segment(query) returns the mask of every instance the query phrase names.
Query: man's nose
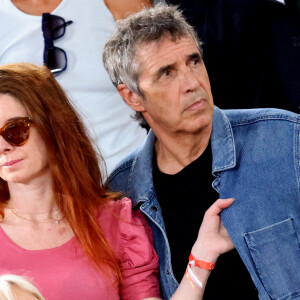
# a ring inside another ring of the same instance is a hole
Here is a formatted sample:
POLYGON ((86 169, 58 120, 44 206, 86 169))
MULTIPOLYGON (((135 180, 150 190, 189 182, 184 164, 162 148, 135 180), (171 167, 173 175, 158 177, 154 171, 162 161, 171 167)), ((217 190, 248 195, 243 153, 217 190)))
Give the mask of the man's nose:
POLYGON ((198 89, 200 85, 199 80, 197 76, 193 70, 188 67, 187 66, 184 70, 182 78, 183 84, 184 92, 192 92, 198 90, 198 89))

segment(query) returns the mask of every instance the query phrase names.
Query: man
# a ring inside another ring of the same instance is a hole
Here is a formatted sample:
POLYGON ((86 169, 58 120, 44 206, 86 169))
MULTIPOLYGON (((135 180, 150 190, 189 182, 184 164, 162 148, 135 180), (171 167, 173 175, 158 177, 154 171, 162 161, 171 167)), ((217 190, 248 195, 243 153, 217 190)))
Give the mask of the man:
MULTIPOLYGON (((160 281, 164 299, 169 299, 176 288, 186 265, 184 261, 196 237, 204 212, 216 198, 235 197, 233 205, 222 213, 222 220, 251 276, 256 287, 256 291, 236 252, 230 252, 219 259, 216 268, 212 273, 204 295, 204 299, 258 299, 282 299, 287 299, 292 295, 300 297, 300 253, 297 233, 300 229, 299 174, 299 140, 300 120, 297 114, 276 109, 223 111, 214 106, 209 80, 202 58, 201 45, 192 27, 188 25, 176 7, 159 6, 133 15, 118 24, 117 29, 104 48, 104 63, 112 81, 127 104, 137 112, 136 118, 141 122, 146 121, 152 129, 144 143, 133 153, 117 166, 107 182, 113 189, 123 191, 145 215, 153 231, 155 247, 160 259, 160 281)), ((234 94, 234 82, 231 90, 234 94)))

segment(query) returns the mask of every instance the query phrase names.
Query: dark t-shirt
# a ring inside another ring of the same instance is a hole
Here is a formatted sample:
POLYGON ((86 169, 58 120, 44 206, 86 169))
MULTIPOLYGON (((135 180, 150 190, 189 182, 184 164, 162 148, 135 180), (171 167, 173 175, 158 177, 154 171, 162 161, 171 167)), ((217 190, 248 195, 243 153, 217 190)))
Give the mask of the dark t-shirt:
MULTIPOLYGON (((173 270, 176 279, 180 282, 186 269, 189 254, 193 245, 196 240, 201 223, 205 212, 218 197, 218 193, 212 188, 212 182, 214 178, 211 173, 212 161, 211 147, 209 145, 203 154, 197 159, 175 175, 170 175, 160 172, 158 168, 155 151, 153 157, 153 177, 155 190, 161 207, 171 251, 171 258, 173 270)), ((251 300, 258 299, 257 292, 248 272, 236 250, 234 249, 228 253, 221 255, 218 260, 215 268, 212 272, 207 284, 204 296, 205 300, 211 299, 212 300, 251 300)))

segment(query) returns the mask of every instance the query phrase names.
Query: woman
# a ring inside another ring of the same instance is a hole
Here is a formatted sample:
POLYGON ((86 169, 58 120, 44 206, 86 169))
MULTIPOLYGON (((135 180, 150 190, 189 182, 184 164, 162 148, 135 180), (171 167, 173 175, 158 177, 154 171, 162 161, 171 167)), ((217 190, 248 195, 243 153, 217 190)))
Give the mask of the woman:
MULTIPOLYGON (((103 188, 97 156, 80 119, 70 104, 65 94, 46 67, 37 67, 31 64, 19 63, 0 67, 0 212, 2 219, 0 225, 0 273, 13 273, 27 276, 34 279, 34 284, 39 288, 46 299, 131 299, 159 299, 159 289, 157 280, 158 258, 152 246, 151 234, 146 222, 139 212, 132 212, 130 200, 126 198, 116 201, 120 196, 115 193, 109 193, 103 188)), ((194 256, 213 261, 222 253, 230 250, 233 246, 220 222, 219 212, 232 203, 232 199, 216 202, 207 213, 192 252, 194 256)), ((210 271, 192 266, 188 271, 173 299, 199 299, 202 295, 210 271)))

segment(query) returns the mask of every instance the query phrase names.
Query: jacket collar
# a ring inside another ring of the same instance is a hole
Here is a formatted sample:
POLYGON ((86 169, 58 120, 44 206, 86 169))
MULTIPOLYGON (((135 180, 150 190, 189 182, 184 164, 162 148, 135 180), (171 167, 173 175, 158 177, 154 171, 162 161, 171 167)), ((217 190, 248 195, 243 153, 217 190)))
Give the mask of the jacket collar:
POLYGON ((217 107, 214 107, 213 122, 211 140, 212 153, 213 157, 212 169, 212 173, 214 176, 218 172, 233 168, 236 166, 236 153, 235 149, 234 138, 231 125, 229 120, 225 113, 217 107))
MULTIPOLYGON (((152 130, 150 130, 146 139, 139 149, 132 165, 131 172, 129 176, 129 188, 128 193, 130 198, 133 199, 133 207, 152 198, 155 192, 154 189, 152 167, 153 149, 156 138, 152 130)), ((232 168, 236 165, 236 159, 234 143, 234 139, 231 126, 229 120, 223 111, 216 107, 214 107, 213 123, 211 140, 211 144, 213 156, 212 173, 213 171, 214 176, 217 172, 232 168)))
POLYGON ((135 206, 150 199, 154 193, 153 177, 152 172, 152 167, 153 149, 156 138, 151 128, 144 142, 139 149, 133 163, 129 177, 129 188, 128 193, 133 202, 133 206, 135 206))

